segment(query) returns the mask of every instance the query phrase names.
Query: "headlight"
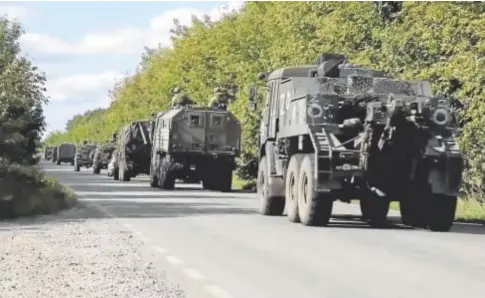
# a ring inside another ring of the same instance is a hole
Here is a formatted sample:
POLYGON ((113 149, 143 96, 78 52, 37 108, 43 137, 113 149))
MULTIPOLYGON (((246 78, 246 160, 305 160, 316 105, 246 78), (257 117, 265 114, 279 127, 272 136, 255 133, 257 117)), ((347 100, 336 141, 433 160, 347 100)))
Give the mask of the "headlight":
POLYGON ((443 108, 439 108, 435 110, 431 118, 434 123, 438 125, 443 126, 447 124, 449 122, 450 118, 450 114, 448 110, 443 108))

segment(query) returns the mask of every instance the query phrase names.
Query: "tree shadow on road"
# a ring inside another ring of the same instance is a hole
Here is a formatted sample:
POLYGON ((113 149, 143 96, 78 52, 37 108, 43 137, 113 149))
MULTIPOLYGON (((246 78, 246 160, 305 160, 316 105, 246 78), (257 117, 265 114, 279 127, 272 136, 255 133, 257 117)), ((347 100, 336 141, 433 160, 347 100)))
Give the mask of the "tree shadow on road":
MULTIPOLYGON (((395 230, 420 231, 424 231, 424 230, 403 225, 400 216, 388 216, 388 224, 383 227, 379 228, 374 228, 369 225, 369 223, 362 221, 360 215, 336 214, 332 216, 332 220, 328 227, 335 228, 365 229, 386 230, 392 229, 395 230)), ((455 222, 452 228, 448 233, 464 234, 485 235, 485 225, 479 224, 475 224, 455 222)), ((432 234, 434 232, 428 231, 432 234)))

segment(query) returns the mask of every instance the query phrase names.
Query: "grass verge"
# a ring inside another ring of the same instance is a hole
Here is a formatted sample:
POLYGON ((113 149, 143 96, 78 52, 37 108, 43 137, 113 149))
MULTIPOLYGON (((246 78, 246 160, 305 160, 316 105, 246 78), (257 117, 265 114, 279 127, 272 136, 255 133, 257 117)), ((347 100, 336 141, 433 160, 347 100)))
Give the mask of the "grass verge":
MULTIPOLYGON (((457 208, 456 212, 455 219, 458 222, 481 223, 485 223, 485 204, 481 201, 472 196, 466 196, 468 197, 463 197, 458 200, 457 208)), ((399 202, 391 202, 390 209, 397 211, 399 211, 399 202)), ((353 200, 352 202, 357 204, 360 202, 357 200, 353 200)))
POLYGON ((62 210, 70 208, 76 204, 76 198, 74 192, 53 178, 46 175, 39 169, 33 166, 24 166, 12 164, 4 165, 0 166, 0 218, 12 218, 55 213, 62 210))
POLYGON ((233 175, 233 179, 232 186, 233 190, 239 190, 252 191, 256 192, 256 180, 245 180, 238 178, 235 172, 233 175))

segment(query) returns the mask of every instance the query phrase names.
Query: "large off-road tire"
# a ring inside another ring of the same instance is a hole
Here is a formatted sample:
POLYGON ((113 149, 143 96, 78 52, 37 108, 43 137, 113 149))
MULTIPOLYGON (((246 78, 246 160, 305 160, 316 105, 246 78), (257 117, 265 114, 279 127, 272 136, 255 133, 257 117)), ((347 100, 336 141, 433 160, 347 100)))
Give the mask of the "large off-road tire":
POLYGON ((129 171, 127 171, 125 170, 124 161, 120 161, 118 166, 119 180, 125 182, 130 181, 131 178, 130 175, 129 171))
POLYGON ((115 180, 119 180, 119 172, 118 168, 115 168, 113 172, 113 179, 115 180))
POLYGON ((226 160, 220 160, 220 161, 216 163, 216 167, 217 175, 214 177, 217 177, 217 181, 214 181, 214 189, 223 192, 229 192, 233 189, 232 188, 233 173, 230 161, 226 160))
POLYGON ((203 189, 210 190, 215 190, 215 181, 214 177, 213 177, 207 173, 206 174, 204 178, 203 177, 202 183, 203 189))
POLYGON ((300 168, 302 160, 304 156, 303 154, 294 154, 290 159, 287 170, 285 180, 285 190, 286 210, 289 221, 297 223, 300 222, 298 211, 298 181, 300 168))
POLYGON ((379 197, 372 193, 370 193, 365 196, 360 198, 360 208, 362 213, 362 217, 367 221, 369 221, 370 225, 375 228, 380 228, 386 226, 387 222, 387 217, 389 210, 390 206, 390 202, 388 199, 379 197))
POLYGON ((434 194, 430 196, 429 203, 430 209, 429 207, 428 222, 428 226, 431 231, 442 232, 446 232, 450 230, 454 222, 457 204, 457 197, 440 194, 434 194))
POLYGON ((57 160, 56 163, 58 165, 62 164, 61 163, 61 160, 57 160))
POLYGON ((165 190, 173 190, 175 186, 175 177, 172 170, 171 169, 171 161, 169 156, 165 156, 161 158, 158 179, 159 177, 159 187, 165 190))
POLYGON ((73 160, 71 160, 70 164, 71 162, 71 166, 72 164, 74 167, 75 161, 73 160))
POLYGON ((413 227, 418 228, 426 228, 427 224, 427 220, 429 204, 429 198, 431 194, 430 188, 426 185, 412 184, 408 188, 408 193, 400 199, 400 206, 401 220, 403 224, 413 227))
MULTIPOLYGON (((153 168, 151 164, 150 165, 150 175, 149 173, 150 181, 150 187, 155 188, 159 187, 158 180, 159 179, 156 173, 157 171, 153 168)), ((156 161, 158 161, 154 164, 159 164, 159 157, 156 157, 156 161)))
POLYGON ((306 154, 303 158, 300 168, 300 171, 298 179, 298 211, 301 223, 307 226, 325 226, 329 223, 333 207, 333 197, 329 194, 320 194, 314 191, 314 183, 313 179, 314 175, 314 161, 313 154, 306 154))
POLYGON ((269 174, 267 171, 266 165, 267 161, 266 156, 263 156, 260 161, 258 170, 257 185, 257 190, 260 201, 259 211, 262 215, 273 216, 280 216, 283 214, 285 205, 285 198, 280 196, 274 196, 270 193, 269 184, 268 186, 269 174))
POLYGON ((92 167, 93 173, 94 174, 100 174, 101 169, 98 164, 94 163, 93 164, 93 169, 92 167))

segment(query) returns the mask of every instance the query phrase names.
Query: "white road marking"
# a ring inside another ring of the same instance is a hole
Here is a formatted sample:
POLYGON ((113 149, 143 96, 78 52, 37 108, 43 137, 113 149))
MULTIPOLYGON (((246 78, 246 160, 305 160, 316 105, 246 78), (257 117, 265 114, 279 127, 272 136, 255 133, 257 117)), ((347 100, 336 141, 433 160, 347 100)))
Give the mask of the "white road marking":
POLYGON ((194 279, 201 280, 205 279, 205 276, 197 270, 195 269, 189 268, 181 270, 185 273, 185 274, 194 279))
POLYGON ((167 251, 161 247, 157 246, 156 246, 152 248, 154 249, 154 250, 158 252, 163 254, 167 253, 167 251))
POLYGON ((232 296, 230 294, 220 287, 215 285, 206 285, 205 288, 210 294, 218 298, 232 298, 232 296))
POLYGON ((168 255, 169 256, 165 256, 166 260, 173 264, 182 264, 183 262, 182 260, 176 257, 168 255))

